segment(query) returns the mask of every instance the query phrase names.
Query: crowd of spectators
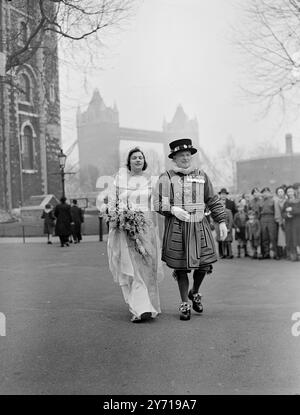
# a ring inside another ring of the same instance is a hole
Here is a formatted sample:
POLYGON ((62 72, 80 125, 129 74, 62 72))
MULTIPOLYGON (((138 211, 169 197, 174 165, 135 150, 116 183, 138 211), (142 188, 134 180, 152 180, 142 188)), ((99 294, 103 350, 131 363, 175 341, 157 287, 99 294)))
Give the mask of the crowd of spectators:
POLYGON ((224 188, 220 190, 219 194, 225 208, 227 216, 226 224, 228 229, 228 235, 225 241, 221 241, 219 233, 218 224, 211 222, 211 226, 215 229, 219 253, 220 258, 232 259, 234 257, 232 247, 232 243, 235 239, 237 246, 237 258, 252 256, 253 259, 286 259, 297 262, 300 258, 300 183, 296 183, 292 185, 281 185, 273 193, 268 186, 261 189, 254 187, 249 194, 243 194, 234 198, 229 197, 229 192, 224 188))

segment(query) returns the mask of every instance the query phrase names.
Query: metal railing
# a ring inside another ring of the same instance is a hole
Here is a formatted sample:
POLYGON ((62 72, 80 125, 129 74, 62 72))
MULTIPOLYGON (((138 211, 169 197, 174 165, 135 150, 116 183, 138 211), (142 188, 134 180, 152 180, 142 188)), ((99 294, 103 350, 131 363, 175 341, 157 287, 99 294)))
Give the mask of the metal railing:
MULTIPOLYGON (((26 238, 39 237, 43 237, 47 236, 43 232, 43 225, 39 224, 29 224, 17 222, 13 223, 0 223, 0 238, 21 238, 23 243, 26 243, 26 238)), ((107 224, 103 224, 103 218, 99 216, 99 224, 98 229, 99 241, 102 242, 103 240, 104 228, 107 224)), ((87 235, 84 233, 83 231, 83 235, 87 235)), ((96 231, 94 235, 97 235, 96 231)))
POLYGON ((43 225, 39 224, 29 224, 17 222, 13 223, 1 223, 0 226, 0 239, 1 237, 12 238, 22 238, 23 242, 24 243, 25 243, 26 237, 40 237, 44 235, 43 232, 43 225))

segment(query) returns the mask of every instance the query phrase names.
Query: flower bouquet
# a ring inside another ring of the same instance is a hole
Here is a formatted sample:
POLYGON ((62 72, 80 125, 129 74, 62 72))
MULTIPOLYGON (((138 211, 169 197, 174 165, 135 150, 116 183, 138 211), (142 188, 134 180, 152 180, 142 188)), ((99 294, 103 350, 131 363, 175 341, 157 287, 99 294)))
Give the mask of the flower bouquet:
POLYGON ((148 223, 143 212, 140 210, 133 210, 128 206, 117 206, 116 209, 110 209, 108 213, 104 217, 105 221, 109 222, 110 226, 118 229, 125 232, 128 238, 133 241, 135 245, 135 249, 145 258, 148 254, 148 253, 142 243, 140 236, 144 233, 148 223))

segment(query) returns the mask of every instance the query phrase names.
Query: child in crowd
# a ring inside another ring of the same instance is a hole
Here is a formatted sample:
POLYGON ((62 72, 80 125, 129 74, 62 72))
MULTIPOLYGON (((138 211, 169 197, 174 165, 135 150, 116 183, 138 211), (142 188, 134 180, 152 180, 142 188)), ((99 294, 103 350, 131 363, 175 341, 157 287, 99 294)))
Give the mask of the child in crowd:
POLYGON ((248 209, 249 201, 247 198, 247 197, 245 193, 243 193, 239 199, 238 205, 242 205, 244 211, 247 213, 248 209))
POLYGON ((52 244, 52 237, 54 232, 55 224, 55 218, 52 206, 50 204, 46 204, 41 216, 42 219, 44 219, 44 232, 47 236, 47 242, 48 244, 52 244))
POLYGON ((241 250, 243 247, 244 251, 244 256, 246 257, 248 256, 247 249, 247 242, 245 232, 247 219, 247 215, 245 209, 245 207, 243 203, 239 203, 238 206, 238 212, 234 215, 233 222, 235 229, 235 239, 237 240, 238 258, 242 257, 241 256, 241 250))
POLYGON ((252 258, 255 259, 259 258, 258 251, 259 246, 260 248, 261 238, 261 227, 260 222, 257 217, 255 212, 253 211, 249 211, 248 214, 248 221, 246 222, 245 233, 245 237, 247 241, 250 241, 251 246, 253 253, 253 254, 252 258))

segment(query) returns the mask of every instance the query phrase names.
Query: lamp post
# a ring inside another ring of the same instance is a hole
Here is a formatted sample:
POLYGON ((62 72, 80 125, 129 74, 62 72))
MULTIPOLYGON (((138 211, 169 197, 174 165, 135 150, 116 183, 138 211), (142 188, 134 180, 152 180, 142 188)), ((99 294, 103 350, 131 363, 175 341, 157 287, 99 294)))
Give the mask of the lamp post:
POLYGON ((60 152, 58 156, 59 160, 59 164, 61 177, 62 185, 62 197, 65 197, 65 173, 64 169, 65 169, 66 160, 67 156, 64 154, 62 149, 60 149, 60 152))

